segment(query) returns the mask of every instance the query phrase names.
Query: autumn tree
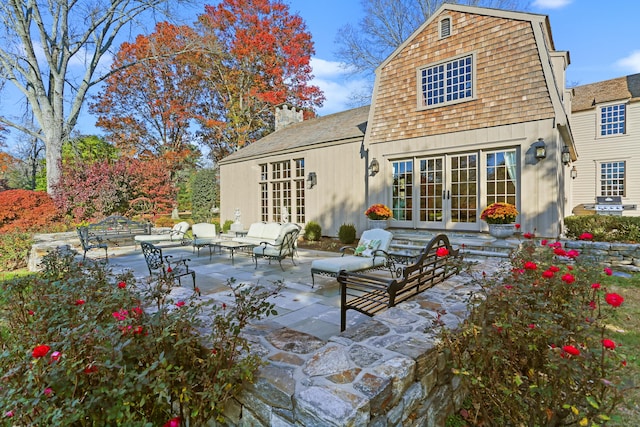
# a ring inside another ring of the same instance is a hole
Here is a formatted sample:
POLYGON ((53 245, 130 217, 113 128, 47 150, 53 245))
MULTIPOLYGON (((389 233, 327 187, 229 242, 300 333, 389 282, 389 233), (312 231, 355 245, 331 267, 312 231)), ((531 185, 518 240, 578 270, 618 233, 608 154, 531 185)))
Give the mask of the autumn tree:
POLYGON ((154 33, 148 36, 138 35, 133 43, 123 43, 112 65, 113 75, 106 79, 104 88, 90 107, 91 111, 98 115, 97 125, 107 132, 107 136, 125 155, 136 156, 144 153, 164 157, 173 168, 193 155, 192 136, 189 128, 193 121, 193 114, 200 91, 200 79, 193 64, 198 51, 192 47, 196 37, 192 28, 185 26, 177 26, 164 22, 157 25, 154 33))
POLYGON ((218 160, 246 144, 252 143, 273 130, 274 107, 282 103, 290 103, 298 107, 309 109, 322 105, 324 98, 319 88, 309 84, 312 77, 310 59, 314 51, 312 40, 301 17, 290 13, 288 5, 276 0, 222 0, 217 6, 205 6, 205 13, 199 16, 197 29, 200 35, 203 52, 199 64, 203 77, 203 90, 197 113, 201 126, 200 136, 209 146, 214 160, 218 160))
POLYGON ((460 0, 456 1, 446 0, 361 0, 365 14, 357 26, 349 24, 339 29, 336 38, 338 48, 336 55, 351 74, 366 78, 371 84, 360 93, 353 93, 352 97, 355 105, 362 105, 369 102, 375 69, 444 3, 455 3, 473 6, 480 6, 507 9, 526 9, 531 1, 525 0, 460 0))
POLYGON ((51 194, 54 185, 60 178, 60 160, 62 143, 68 139, 76 124, 88 91, 111 74, 113 70, 102 73, 99 67, 101 59, 111 54, 111 48, 116 38, 129 23, 139 24, 146 11, 169 12, 164 6, 178 6, 186 0, 58 0, 43 2, 32 0, 9 0, 0 2, 0 28, 3 32, 3 42, 0 46, 0 80, 8 81, 20 91, 33 112, 40 129, 32 130, 7 117, 0 117, 0 123, 12 127, 44 142, 46 150, 47 189, 51 194))

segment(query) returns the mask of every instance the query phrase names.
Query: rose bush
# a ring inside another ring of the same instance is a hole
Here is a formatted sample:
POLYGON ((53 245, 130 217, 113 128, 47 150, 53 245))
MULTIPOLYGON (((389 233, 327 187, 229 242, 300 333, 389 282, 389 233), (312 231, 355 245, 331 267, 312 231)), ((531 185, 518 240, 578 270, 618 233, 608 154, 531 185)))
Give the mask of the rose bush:
POLYGON ((621 296, 607 290, 606 279, 612 271, 600 267, 591 260, 582 260, 577 252, 568 257, 566 250, 558 255, 561 244, 554 242, 526 240, 512 257, 509 267, 494 280, 482 279, 483 293, 470 302, 475 306, 465 324, 454 333, 443 330, 444 347, 451 355, 453 372, 463 380, 469 403, 459 416, 468 425, 521 425, 554 426, 564 425, 597 426, 607 422, 617 405, 622 402, 625 387, 624 374, 627 356, 612 340, 607 326, 616 315, 616 308, 625 302, 621 296))
POLYGON ((0 425, 124 425, 128 426, 203 425, 218 417, 225 402, 240 391, 244 383, 250 383, 261 361, 258 355, 249 351, 248 342, 240 335, 248 322, 273 313, 273 306, 265 300, 279 290, 280 284, 271 288, 239 286, 230 280, 229 286, 236 304, 203 303, 195 294, 192 298, 173 301, 170 296, 173 281, 148 284, 136 283, 130 273, 114 276, 105 265, 79 264, 69 254, 53 253, 43 258, 44 273, 4 283, 0 315, 0 425))

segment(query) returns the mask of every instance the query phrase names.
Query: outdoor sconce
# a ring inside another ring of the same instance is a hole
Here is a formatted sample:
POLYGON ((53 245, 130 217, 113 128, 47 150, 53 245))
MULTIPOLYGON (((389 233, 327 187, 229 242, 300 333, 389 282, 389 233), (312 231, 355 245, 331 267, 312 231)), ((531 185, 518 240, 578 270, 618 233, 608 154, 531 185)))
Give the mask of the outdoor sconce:
POLYGON ((307 188, 310 189, 314 187, 317 183, 317 177, 315 172, 311 172, 308 174, 307 181, 307 188))
POLYGON ((561 158, 562 162, 565 166, 569 164, 571 160, 570 156, 570 152, 568 146, 564 145, 562 151, 561 158))
POLYGON ((376 175, 379 171, 379 162, 375 159, 377 158, 373 158, 368 168, 371 176, 372 176, 376 175))
POLYGON ((576 179, 577 177, 577 170, 575 165, 571 168, 570 175, 572 179, 576 179))
POLYGON ((535 157, 537 160, 541 160, 546 158, 546 145, 543 139, 544 138, 539 138, 537 142, 536 142, 532 145, 535 151, 535 157))

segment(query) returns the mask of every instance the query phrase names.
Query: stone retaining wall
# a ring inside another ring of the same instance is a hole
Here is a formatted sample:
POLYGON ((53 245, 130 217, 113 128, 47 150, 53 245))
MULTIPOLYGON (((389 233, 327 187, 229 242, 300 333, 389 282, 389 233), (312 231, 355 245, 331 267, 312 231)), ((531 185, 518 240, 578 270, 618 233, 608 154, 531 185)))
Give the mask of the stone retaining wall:
POLYGON ((640 271, 640 244, 634 244, 598 242, 582 241, 574 241, 563 241, 565 249, 574 249, 579 251, 582 258, 592 259, 594 261, 613 268, 634 272, 640 271))
POLYGON ((443 426, 447 416, 460 406, 464 396, 458 378, 454 377, 446 367, 446 358, 438 348, 439 322, 448 328, 455 328, 467 315, 467 296, 480 288, 473 279, 484 270, 490 272, 497 268, 497 261, 484 261, 473 268, 476 274, 466 273, 456 276, 416 297, 354 326, 349 326, 346 331, 326 342, 307 334, 269 324, 251 327, 247 332, 252 342, 252 351, 261 355, 268 363, 261 371, 255 383, 247 388, 239 398, 228 405, 225 412, 226 425, 239 426, 443 426))

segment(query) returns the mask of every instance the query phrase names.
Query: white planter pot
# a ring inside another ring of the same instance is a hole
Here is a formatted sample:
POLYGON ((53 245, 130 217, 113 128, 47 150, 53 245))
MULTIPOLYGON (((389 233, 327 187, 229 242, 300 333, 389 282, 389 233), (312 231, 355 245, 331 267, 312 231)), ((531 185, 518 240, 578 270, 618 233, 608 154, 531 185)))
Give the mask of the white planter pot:
POLYGON ((488 224, 489 228, 489 233, 490 235, 499 239, 503 239, 509 237, 515 233, 515 224, 488 224))
POLYGON ((380 220, 376 220, 368 219, 368 229, 377 229, 375 228, 383 229, 387 229, 389 226, 389 221, 388 219, 380 220))

